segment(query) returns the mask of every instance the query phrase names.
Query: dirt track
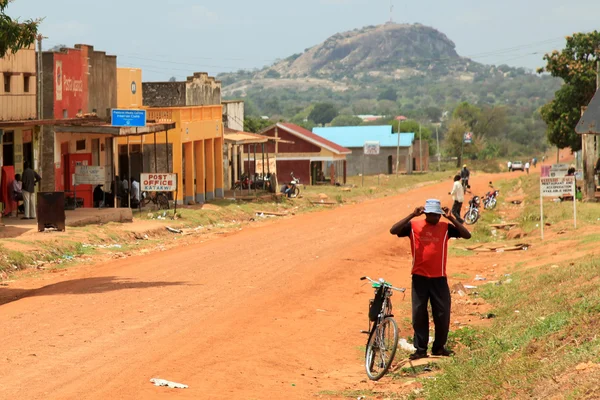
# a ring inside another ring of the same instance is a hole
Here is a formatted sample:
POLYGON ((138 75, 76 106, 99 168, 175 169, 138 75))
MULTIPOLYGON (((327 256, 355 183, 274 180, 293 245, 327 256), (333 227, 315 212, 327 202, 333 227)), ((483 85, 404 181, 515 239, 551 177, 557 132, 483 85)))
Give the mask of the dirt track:
MULTIPOLYGON (((398 286, 408 286, 410 281, 410 258, 408 242, 388 235, 390 226, 428 198, 437 196, 450 206, 449 182, 419 189, 405 194, 323 212, 299 216, 244 230, 220 239, 163 252, 95 266, 82 266, 0 287, 0 324, 2 328, 0 398, 55 399, 127 399, 172 398, 243 399, 312 398, 322 390, 343 390, 365 380, 358 349, 366 339, 359 331, 366 328, 366 307, 372 290, 357 279, 361 276, 385 277, 398 286), (190 389, 180 390, 154 387, 148 380, 155 377, 186 383, 190 389)), ((409 293, 405 300, 395 297, 398 321, 408 316, 409 293)), ((482 194, 489 176, 481 175, 473 179, 473 186, 482 194)), ((474 268, 451 259, 449 271, 458 272, 474 268)))

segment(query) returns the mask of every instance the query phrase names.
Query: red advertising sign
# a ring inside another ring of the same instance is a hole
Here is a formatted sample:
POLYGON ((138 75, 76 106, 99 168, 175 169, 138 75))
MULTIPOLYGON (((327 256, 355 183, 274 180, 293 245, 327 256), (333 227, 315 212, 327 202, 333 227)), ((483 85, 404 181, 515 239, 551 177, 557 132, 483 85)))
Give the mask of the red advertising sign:
POLYGON ((87 49, 68 49, 66 53, 54 53, 54 114, 55 118, 74 118, 78 112, 88 112, 88 68, 87 49))

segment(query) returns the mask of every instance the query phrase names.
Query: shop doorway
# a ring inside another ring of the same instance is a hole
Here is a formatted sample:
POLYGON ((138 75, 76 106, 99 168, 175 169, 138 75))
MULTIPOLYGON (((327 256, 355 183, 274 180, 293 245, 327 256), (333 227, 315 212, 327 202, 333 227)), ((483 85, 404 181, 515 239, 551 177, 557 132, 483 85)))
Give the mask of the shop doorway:
POLYGON ((3 166, 14 166, 14 131, 5 131, 2 136, 2 148, 3 166))

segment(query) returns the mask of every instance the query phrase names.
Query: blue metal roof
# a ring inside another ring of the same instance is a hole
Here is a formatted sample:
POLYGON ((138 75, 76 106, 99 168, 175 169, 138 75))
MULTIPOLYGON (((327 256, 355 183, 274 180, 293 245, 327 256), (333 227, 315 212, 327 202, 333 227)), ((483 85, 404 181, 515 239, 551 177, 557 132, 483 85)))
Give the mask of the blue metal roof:
MULTIPOLYGON (((314 133, 328 140, 347 148, 355 148, 364 146, 365 141, 380 141, 380 147, 397 147, 398 143, 398 135, 392 132, 392 125, 388 126, 364 126, 342 127, 317 127, 312 129, 314 133)), ((400 147, 410 147, 414 139, 415 133, 400 133, 400 147)))

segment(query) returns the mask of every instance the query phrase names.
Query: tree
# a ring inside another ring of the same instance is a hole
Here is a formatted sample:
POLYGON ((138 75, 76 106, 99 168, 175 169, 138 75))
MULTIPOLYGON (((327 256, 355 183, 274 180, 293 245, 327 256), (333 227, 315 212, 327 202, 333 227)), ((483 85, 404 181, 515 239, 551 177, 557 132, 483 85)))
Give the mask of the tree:
POLYGON ((379 101, 384 100, 390 100, 388 101, 396 102, 398 98, 397 92, 395 89, 390 87, 386 89, 380 93, 377 100, 379 101))
POLYGON ((397 103, 389 100, 381 100, 378 102, 377 109, 378 113, 382 115, 389 116, 397 115, 398 107, 397 103))
POLYGON ((442 116, 442 111, 441 109, 437 107, 431 106, 432 107, 427 107, 424 111, 425 115, 430 121, 434 123, 439 122, 442 116))
POLYGON ((581 107, 589 104, 596 90, 596 61, 599 57, 597 52, 600 47, 600 32, 594 31, 587 33, 577 33, 566 38, 566 47, 560 52, 556 50, 545 55, 544 60, 548 63, 545 67, 538 69, 538 73, 546 72, 563 79, 564 84, 555 94, 555 98, 541 108, 541 115, 547 126, 547 135, 549 142, 560 148, 570 147, 574 151, 581 150, 581 138, 574 132, 581 115, 581 107))
POLYGON ((317 103, 307 118, 315 123, 320 125, 324 125, 331 122, 338 114, 336 107, 331 103, 317 103))
POLYGON ((178 79, 174 76, 170 77, 172 78, 169 78, 169 82, 176 82, 177 80, 178 79))
POLYGON ((0 0, 0 59, 9 54, 15 53, 19 50, 28 47, 34 43, 38 32, 40 20, 27 20, 23 23, 16 19, 14 20, 4 13, 10 0, 0 0))
POLYGON ((483 141, 475 136, 472 144, 463 145, 463 138, 465 132, 469 131, 469 125, 464 121, 454 117, 450 122, 448 130, 445 136, 445 143, 444 143, 447 154, 457 157, 457 166, 459 169, 463 162, 463 158, 461 152, 465 155, 476 155, 483 141))
POLYGON ((331 121, 331 126, 337 127, 348 126, 357 126, 361 124, 362 123, 362 119, 356 116, 348 115, 339 115, 331 121))
POLYGON ((270 120, 266 120, 261 118, 246 117, 244 120, 244 131, 253 133, 257 133, 268 127, 274 123, 270 120))

